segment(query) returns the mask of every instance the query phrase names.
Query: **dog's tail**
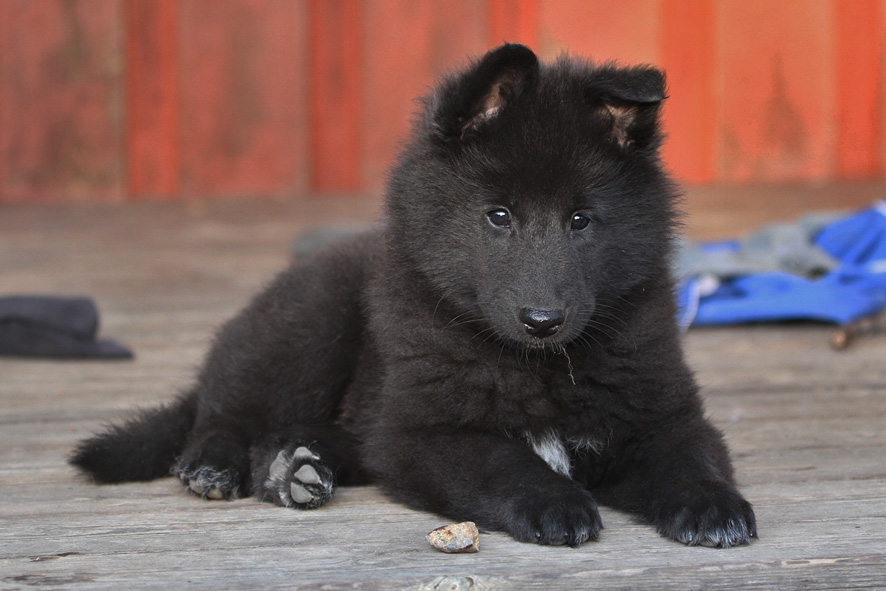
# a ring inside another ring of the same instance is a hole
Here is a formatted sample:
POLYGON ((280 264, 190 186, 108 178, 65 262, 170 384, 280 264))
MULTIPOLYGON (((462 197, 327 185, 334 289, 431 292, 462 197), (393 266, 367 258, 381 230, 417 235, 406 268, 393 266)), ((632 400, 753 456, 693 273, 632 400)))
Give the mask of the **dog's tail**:
POLYGON ((110 483, 130 481, 146 481, 169 475, 177 457, 181 454, 188 435, 194 424, 196 413, 196 396, 190 392, 169 405, 141 412, 131 420, 118 425, 111 425, 103 432, 79 443, 67 460, 88 475, 97 483, 110 483))

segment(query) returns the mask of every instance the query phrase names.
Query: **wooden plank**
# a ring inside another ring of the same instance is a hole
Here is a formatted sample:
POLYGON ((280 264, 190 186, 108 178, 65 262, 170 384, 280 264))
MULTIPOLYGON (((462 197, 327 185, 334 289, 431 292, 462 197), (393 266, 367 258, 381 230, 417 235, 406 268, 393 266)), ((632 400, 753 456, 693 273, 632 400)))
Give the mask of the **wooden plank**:
POLYGON ((661 66, 667 71, 668 95, 664 110, 664 129, 669 134, 663 150, 665 162, 680 181, 700 183, 712 181, 715 177, 717 101, 714 85, 714 71, 717 66, 714 30, 716 6, 714 0, 663 0, 661 8, 661 66))
MULTIPOLYGON (((240 306, 286 262, 292 236, 309 227, 337 220, 340 224, 373 218, 379 209, 358 199, 295 201, 211 202, 197 211, 179 203, 134 203, 124 206, 7 206, 0 217, 1 293, 23 288, 52 293, 89 293, 97 298, 102 316, 102 335, 116 337, 136 348, 137 360, 121 363, 0 360, 0 589, 167 589, 171 583, 193 589, 433 589, 596 588, 629 589, 882 589, 886 558, 886 434, 881 427, 886 416, 886 336, 872 337, 839 354, 827 348, 828 327, 793 325, 694 330, 686 334, 687 356, 699 374, 709 414, 729 439, 743 491, 756 508, 761 537, 752 546, 721 551, 686 547, 665 540, 630 516, 602 507, 605 527, 600 541, 574 549, 519 544, 503 534, 482 533, 479 554, 454 556, 434 552, 423 535, 446 520, 390 502, 373 487, 340 488, 331 504, 314 512, 291 511, 247 499, 207 503, 187 494, 175 479, 100 487, 81 480, 63 461, 76 441, 105 421, 169 398, 189 381, 215 326, 240 306)), ((688 202, 717 209, 724 203, 764 212, 803 199, 784 188, 747 192, 733 189, 691 197, 688 202)), ((727 216, 712 232, 733 229, 727 216)), ((882 185, 868 188, 873 195, 886 191, 882 185)), ((840 195, 838 187, 821 194, 840 195)))
MULTIPOLYGON (((881 81, 880 92, 882 97, 886 86, 886 71, 886 30, 886 0, 880 0, 879 7, 879 11, 876 17, 880 23, 880 30, 881 38, 879 56, 879 74, 881 81)), ((878 125, 878 139, 876 149, 879 159, 878 166, 880 171, 886 171, 886 101, 880 99, 877 117, 878 125)))
POLYGON ((409 0, 364 0, 364 92, 362 118, 364 122, 361 151, 363 187, 371 192, 380 193, 384 182, 384 174, 394 161, 395 154, 406 138, 412 116, 418 108, 416 97, 427 95, 436 76, 480 54, 487 48, 483 0, 454 0, 446 3, 416 2, 409 0))
POLYGON ((156 197, 170 199, 179 194, 179 115, 178 4, 173 0, 127 0, 124 6, 124 15, 126 59, 126 126, 127 190, 129 198, 156 197))
POLYGON ((539 0, 539 54, 548 59, 553 59, 565 51, 574 55, 590 58, 599 62, 614 60, 624 64, 649 63, 659 63, 660 40, 661 0, 598 0, 591 2, 580 0, 539 0))
POLYGON ((309 0, 310 39, 310 102, 311 190, 318 193, 339 192, 355 192, 361 188, 359 152, 363 122, 360 109, 362 54, 362 33, 361 28, 362 4, 360 0, 309 0))
MULTIPOLYGON (((5 72, 10 66, 6 56, 7 50, 4 40, 12 36, 8 29, 10 25, 11 21, 8 3, 0 3, 0 84, 5 78, 5 72)), ((0 204, 5 201, 6 188, 5 178, 7 174, 7 164, 4 155, 4 146, 2 138, 8 133, 6 130, 6 100, 5 95, 0 89, 0 204)))
POLYGON ((180 27, 189 34, 181 36, 181 135, 182 192, 192 196, 280 196, 296 194, 304 190, 306 174, 307 111, 306 64, 305 5, 287 0, 232 0, 220 3, 215 0, 186 0, 180 4, 180 27))
POLYGON ((882 66, 883 23, 884 17, 881 0, 858 0, 853 2, 839 2, 835 4, 836 29, 837 95, 838 140, 837 145, 837 174, 842 178, 863 178, 875 176, 883 170, 881 148, 883 90, 886 80, 882 66))
MULTIPOLYGON (((772 526, 764 544, 722 552, 662 545, 656 533, 633 523, 628 516, 602 509, 607 527, 600 542, 574 550, 520 545, 499 534, 483 534, 480 554, 473 556, 444 556, 423 545, 423 532, 439 523, 434 518, 388 504, 371 489, 347 489, 326 509, 309 513, 287 511, 247 501, 209 505, 187 495, 169 496, 179 485, 166 480, 158 483, 109 487, 118 499, 110 511, 96 511, 95 501, 80 498, 53 507, 49 503, 32 505, 41 513, 16 517, 38 519, 35 529, 20 536, 18 545, 3 561, 10 575, 67 588, 85 582, 99 590, 116 585, 160 586, 173 568, 189 581, 189 588, 209 588, 213 584, 242 588, 304 588, 318 584, 330 589, 352 588, 358 580, 361 588, 418 588, 457 573, 488 589, 521 588, 581 588, 582 581, 606 588, 754 588, 765 584, 782 588, 843 589, 869 587, 885 562, 876 550, 884 535, 875 528, 879 516, 846 503, 791 502, 761 513, 772 526), (871 549, 858 555, 845 545, 845 538, 821 535, 828 529, 852 532, 871 549), (61 528, 38 518, 45 511, 61 511, 70 516, 61 528), (348 530, 350 542, 344 547, 334 539, 348 530), (144 513, 145 506, 161 506, 163 510, 144 513), (388 533, 380 549, 378 529, 388 533), (813 510, 821 519, 803 519, 813 510), (367 524, 367 510, 375 517, 367 524)), ((828 498, 835 491, 824 489, 819 492, 828 498)))
POLYGON ((723 67, 717 71, 717 91, 722 98, 719 126, 718 154, 718 178, 728 182, 812 181, 827 178, 833 174, 836 142, 834 89, 835 82, 831 1, 827 0, 808 0, 799 11, 794 3, 775 3, 764 0, 725 0, 718 4, 717 36, 723 67))
POLYGON ((1 201, 58 200, 119 200, 123 194, 122 91, 120 62, 119 5, 115 0, 95 0, 89 3, 48 0, 39 2, 2 2, 3 35, 0 41, 0 102, 3 133, 0 137, 0 165, 3 181, 0 194, 1 201))
POLYGON ((521 43, 535 49, 538 41, 538 0, 488 0, 487 5, 488 38, 490 47, 494 47, 505 42, 521 43))
POLYGON ((837 185, 828 183, 816 185, 799 184, 774 187, 757 185, 733 186, 726 190, 721 186, 695 186, 686 192, 684 205, 688 216, 686 230, 688 235, 697 239, 712 239, 733 238, 742 236, 774 220, 784 222, 795 221, 805 213, 813 211, 849 211, 868 207, 884 194, 882 180, 837 185), (755 203, 759 207, 748 207, 755 203))

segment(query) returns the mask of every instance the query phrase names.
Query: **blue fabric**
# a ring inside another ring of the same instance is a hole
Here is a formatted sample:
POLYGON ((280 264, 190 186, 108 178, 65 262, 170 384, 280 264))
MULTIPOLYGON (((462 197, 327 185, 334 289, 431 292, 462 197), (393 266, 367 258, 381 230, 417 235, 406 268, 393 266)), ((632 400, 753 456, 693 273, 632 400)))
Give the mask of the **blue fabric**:
MULTIPOLYGON (((886 308, 886 202, 880 202, 871 208, 835 221, 823 227, 813 239, 814 245, 839 261, 837 267, 818 278, 809 278, 782 272, 752 274, 720 280, 702 276, 692 277, 683 282, 678 294, 681 322, 684 326, 726 324, 767 321, 810 320, 844 324, 886 308)), ((730 242, 709 244, 706 248, 730 248, 730 242)))

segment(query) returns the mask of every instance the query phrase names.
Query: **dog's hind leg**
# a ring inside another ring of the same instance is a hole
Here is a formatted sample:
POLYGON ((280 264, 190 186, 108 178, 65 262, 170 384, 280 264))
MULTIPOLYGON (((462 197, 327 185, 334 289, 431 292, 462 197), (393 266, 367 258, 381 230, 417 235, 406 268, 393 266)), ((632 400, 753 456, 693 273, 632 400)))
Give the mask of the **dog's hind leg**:
POLYGON ((180 458, 174 467, 173 472, 189 490, 205 499, 222 499, 229 500, 246 496, 249 489, 249 458, 247 441, 240 431, 232 426, 218 423, 209 428, 195 430, 191 435, 180 458))
MULTIPOLYGON (((219 331, 198 378, 196 413, 193 429, 175 470, 189 489, 205 498, 235 498, 264 490, 273 461, 280 455, 280 462, 274 465, 276 475, 283 467, 307 462, 296 451, 320 438, 294 432, 294 424, 327 424, 335 420, 361 350, 365 322, 360 302, 365 261, 377 238, 367 236, 352 243, 334 247, 284 271, 240 313, 219 331), (274 438, 279 439, 276 449, 269 449, 274 438), (252 457, 253 448, 264 450, 252 457)), ((310 460, 317 479, 307 470, 301 473, 307 481, 305 490, 314 490, 324 501, 327 480, 320 463, 310 460)), ((306 504, 316 503, 301 495, 306 504)), ((290 481, 291 474, 279 476, 290 481)))

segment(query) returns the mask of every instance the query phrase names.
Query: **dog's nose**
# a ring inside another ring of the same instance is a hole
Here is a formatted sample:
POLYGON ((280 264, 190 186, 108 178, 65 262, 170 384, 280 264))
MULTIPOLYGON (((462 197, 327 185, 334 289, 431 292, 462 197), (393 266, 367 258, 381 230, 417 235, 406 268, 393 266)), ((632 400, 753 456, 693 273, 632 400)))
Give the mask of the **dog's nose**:
POLYGON ((522 308, 519 313, 519 320, 524 323, 525 331, 531 335, 540 338, 545 338, 557 332, 560 328, 564 321, 564 314, 562 310, 537 309, 529 308, 522 308))

